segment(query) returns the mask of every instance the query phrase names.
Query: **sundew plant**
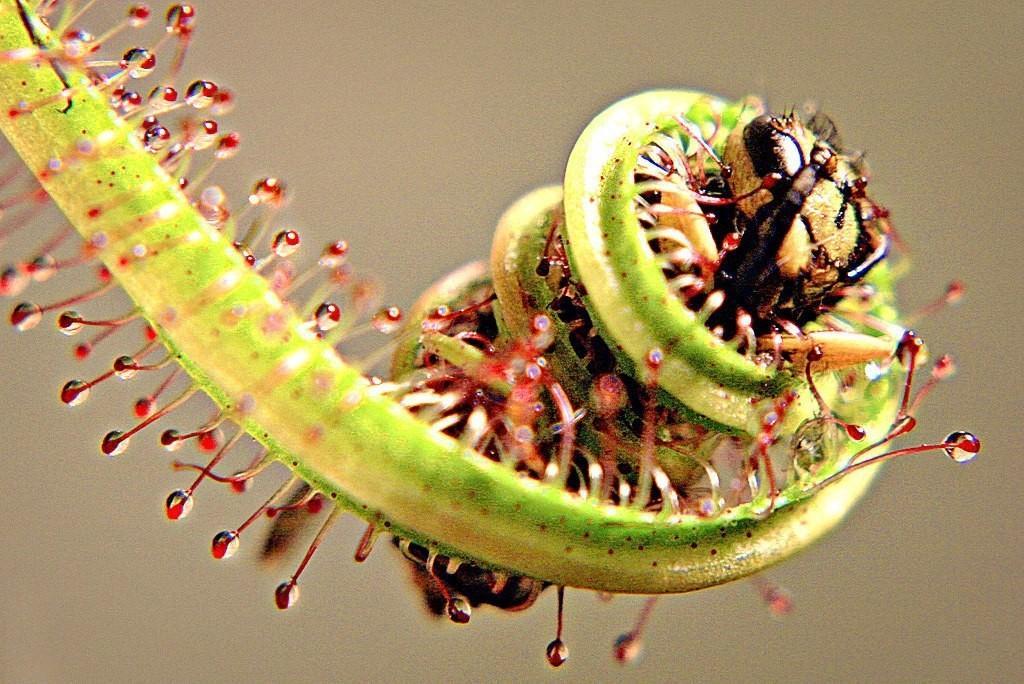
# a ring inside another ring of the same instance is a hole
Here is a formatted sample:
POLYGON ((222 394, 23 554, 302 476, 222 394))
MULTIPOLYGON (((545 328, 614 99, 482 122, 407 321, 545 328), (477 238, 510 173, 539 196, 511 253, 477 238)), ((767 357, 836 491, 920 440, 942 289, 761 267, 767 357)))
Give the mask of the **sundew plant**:
MULTIPOLYGON (((68 374, 58 399, 80 411, 121 382, 136 388, 131 420, 106 432, 95 446, 110 458, 157 447, 173 453, 174 480, 164 501, 165 518, 185 526, 218 487, 245 495, 256 478, 274 480, 270 495, 209 539, 209 554, 224 561, 251 542, 266 560, 295 555, 294 564, 268 592, 279 610, 296 608, 310 561, 340 516, 357 516, 366 526, 353 546, 357 563, 385 544, 396 547, 428 612, 464 625, 479 607, 523 611, 548 592, 558 598, 553 634, 539 649, 552 667, 565 665, 570 653, 562 616, 568 590, 652 596, 694 591, 755 575, 811 544, 843 520, 887 460, 930 451, 966 463, 980 452, 980 439, 964 430, 919 437, 917 415, 928 394, 955 369, 952 356, 931 352, 910 321, 961 298, 957 281, 921 313, 901 315, 893 285, 907 269, 906 249, 859 155, 822 111, 774 110, 759 97, 727 98, 692 89, 650 89, 612 104, 589 123, 572 147, 561 182, 534 190, 511 205, 497 223, 491 254, 439 279, 406 309, 380 300, 388 274, 365 274, 344 238, 313 246, 286 219, 293 188, 275 175, 257 178, 239 195, 221 181, 226 163, 245 150, 244 137, 229 126, 236 94, 215 80, 184 77, 200 8, 176 3, 162 11, 134 3, 113 27, 89 27, 90 3, 2 0, 0 9, 0 125, 12 148, 1 182, 2 237, 29 245, 0 275, 0 294, 11 298, 10 325, 30 335, 52 326, 71 340, 77 360, 111 359, 97 375, 68 374), (90 273, 87 286, 58 293, 49 285, 72 273, 90 273), (94 307, 121 291, 131 303, 114 316, 94 307), (206 406, 206 419, 182 425, 182 407, 206 406)), ((632 627, 612 641, 615 660, 634 661, 656 600, 649 598, 632 627)), ((785 591, 758 575, 755 584, 773 612, 791 609, 785 591)))

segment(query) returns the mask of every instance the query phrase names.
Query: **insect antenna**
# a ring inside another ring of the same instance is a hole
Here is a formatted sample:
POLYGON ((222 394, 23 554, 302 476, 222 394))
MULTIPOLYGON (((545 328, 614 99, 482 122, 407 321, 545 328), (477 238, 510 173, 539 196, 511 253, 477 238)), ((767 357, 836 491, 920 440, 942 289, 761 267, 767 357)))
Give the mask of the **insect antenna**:
POLYGON ((851 473, 865 467, 908 455, 940 450, 957 463, 965 463, 974 459, 981 450, 981 441, 973 433, 959 430, 949 433, 941 442, 920 444, 915 446, 891 450, 862 460, 858 459, 914 429, 917 422, 912 413, 938 382, 952 374, 956 367, 950 356, 944 355, 936 361, 929 379, 911 402, 911 396, 914 373, 919 356, 924 350, 924 342, 913 330, 906 330, 893 357, 902 360, 907 370, 898 411, 887 433, 881 438, 856 452, 845 467, 836 473, 818 482, 810 491, 817 491, 851 473))

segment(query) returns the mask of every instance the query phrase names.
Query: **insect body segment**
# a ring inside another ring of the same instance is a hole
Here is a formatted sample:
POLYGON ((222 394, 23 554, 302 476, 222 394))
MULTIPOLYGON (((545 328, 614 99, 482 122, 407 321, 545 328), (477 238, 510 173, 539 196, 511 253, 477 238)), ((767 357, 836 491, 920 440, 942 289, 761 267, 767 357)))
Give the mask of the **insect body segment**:
POLYGON ((728 186, 733 196, 743 198, 736 203, 735 226, 742 239, 738 248, 726 256, 718 273, 721 284, 733 300, 755 314, 760 327, 783 320, 804 325, 838 302, 835 289, 860 280, 887 252, 887 237, 875 222, 866 219, 870 206, 862 196, 865 180, 850 158, 825 139, 820 139, 793 115, 782 119, 764 114, 731 134, 724 156, 729 169, 728 186))
MULTIPOLYGON (((634 97, 608 109, 585 131, 570 160, 566 184, 565 248, 602 335, 624 364, 642 367, 650 349, 661 349, 667 369, 659 382, 664 390, 712 424, 745 431, 755 430, 757 399, 774 396, 793 384, 785 372, 779 372, 755 339, 779 331, 788 338, 842 300, 842 287, 860 280, 884 253, 885 237, 879 227, 865 218, 871 205, 863 199, 864 181, 848 157, 832 147, 837 136, 820 137, 793 117, 781 119, 765 113, 761 102, 728 103, 697 92, 655 92, 634 97), (637 114, 629 119, 620 110, 637 114)), ((869 340, 856 351, 877 350, 876 360, 890 353, 869 340)), ((798 406, 791 421, 808 417, 798 406)), ((814 124, 825 133, 820 115, 814 124)))

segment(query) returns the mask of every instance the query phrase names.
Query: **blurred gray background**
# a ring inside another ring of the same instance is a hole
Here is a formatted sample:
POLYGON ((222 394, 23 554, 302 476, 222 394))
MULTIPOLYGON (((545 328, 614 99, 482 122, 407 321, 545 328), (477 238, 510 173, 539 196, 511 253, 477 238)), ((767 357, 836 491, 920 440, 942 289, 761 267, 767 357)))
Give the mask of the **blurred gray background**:
MULTIPOLYGON (((361 567, 350 561, 361 525, 349 519, 335 531, 306 574, 300 606, 282 615, 273 607, 272 590, 292 566, 265 573, 252 560, 257 535, 248 535, 237 558, 217 564, 208 557, 210 535, 240 522, 262 499, 259 491, 242 499, 207 486, 189 520, 171 525, 161 513, 165 495, 191 478, 171 472, 150 431, 117 461, 101 456, 96 445, 106 430, 131 424, 130 405, 143 387, 104 386, 83 407, 69 411, 55 397, 66 378, 93 376, 137 338, 111 346, 79 368, 50 320, 31 334, 0 330, 4 376, 0 399, 0 541, 0 680, 371 681, 495 680, 1020 681, 1022 645, 1021 367, 1022 173, 1022 12, 1018 4, 790 3, 602 5, 565 4, 352 6, 344 3, 198 0, 199 26, 184 77, 209 77, 236 90, 240 106, 221 126, 243 132, 243 152, 218 179, 237 199, 261 173, 286 178, 295 198, 286 216, 312 246, 340 236, 352 242, 355 263, 387 284, 387 301, 406 306, 434 277, 488 252, 493 223, 506 205, 535 185, 557 181, 576 134, 597 111, 622 96, 653 86, 691 86, 725 95, 762 94, 779 110, 814 99, 835 117, 848 144, 868 151, 874 196, 889 206, 916 264, 902 286, 906 311, 933 300, 953 277, 968 283, 964 302, 919 324, 932 350, 954 353, 961 372, 927 401, 915 440, 939 439, 953 428, 973 429, 984 439, 984 454, 963 468, 933 454, 894 464, 836 534, 769 574, 795 596, 794 614, 775 620, 747 582, 664 600, 653 617, 642 662, 622 670, 611 658, 611 641, 629 626, 642 600, 626 597, 604 604, 588 592, 568 592, 566 635, 572 658, 561 671, 550 671, 542 654, 554 631, 554 594, 546 594, 530 612, 511 615, 478 610, 468 626, 432 622, 423 614, 395 554, 385 544, 361 567)), ((82 22, 100 34, 127 3, 104 0, 82 22)), ((31 239, 0 247, 4 262, 27 252, 31 239)), ((29 294, 48 302, 67 289, 67 281, 29 294)))

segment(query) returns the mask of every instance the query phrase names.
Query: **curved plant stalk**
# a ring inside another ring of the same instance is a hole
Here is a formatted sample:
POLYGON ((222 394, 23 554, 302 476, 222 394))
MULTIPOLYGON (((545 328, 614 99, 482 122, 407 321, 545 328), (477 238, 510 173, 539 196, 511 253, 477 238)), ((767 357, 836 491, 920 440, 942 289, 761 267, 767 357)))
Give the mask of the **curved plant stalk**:
MULTIPOLYGON (((70 107, 61 106, 62 80, 46 61, 0 64, 0 101, 23 104, 53 98, 58 104, 0 115, 0 127, 45 189, 115 277, 188 375, 235 421, 316 490, 397 535, 442 554, 556 584, 625 593, 683 592, 725 582, 757 571, 794 553, 833 527, 865 491, 876 468, 865 468, 812 495, 814 483, 836 473, 857 448, 852 442, 812 479, 798 479, 777 494, 771 514, 764 516, 763 501, 737 505, 712 518, 683 513, 668 515, 582 497, 522 476, 443 435, 376 390, 327 343, 311 335, 287 302, 281 301, 220 233, 205 222, 82 73, 69 69, 70 107)), ((785 385, 801 387, 804 397, 786 425, 786 435, 814 411, 800 377, 763 370, 709 338, 700 324, 664 318, 663 302, 645 300, 657 278, 652 266, 635 264, 644 251, 620 241, 631 239, 629 226, 614 235, 614 256, 605 256, 600 227, 623 222, 625 175, 634 165, 623 161, 651 131, 665 129, 669 114, 712 104, 728 130, 743 116, 742 107, 686 93, 647 93, 603 115, 584 135, 567 171, 565 206, 572 265, 582 273, 602 331, 632 342, 622 350, 623 362, 636 364, 653 347, 665 347, 668 358, 658 380, 664 390, 711 424, 749 433, 761 415, 751 399, 776 396, 785 385)), ((896 382, 884 376, 861 404, 868 443, 884 437, 896 409, 896 382)), ((33 44, 15 0, 0 1, 0 51, 31 49, 33 44)), ((560 202, 555 190, 517 204, 503 224, 510 240, 560 202)), ((886 273, 880 272, 874 282, 880 290, 878 315, 892 321, 886 273)), ((502 301, 509 327, 525 325, 525 313, 502 301)), ((519 269, 514 262, 494 276, 499 293, 519 269)), ((34 31, 48 41, 46 28, 36 21, 34 31)))
POLYGON ((630 99, 627 106, 611 106, 587 127, 570 156, 565 180, 567 241, 569 256, 585 287, 602 329, 624 346, 623 353, 641 369, 650 348, 667 350, 660 384, 694 410, 726 426, 756 432, 756 406, 750 399, 778 394, 783 377, 726 348, 668 290, 661 268, 647 246, 634 209, 633 170, 644 145, 657 133, 670 133, 682 129, 676 118, 700 106, 723 120, 721 126, 729 131, 751 120, 758 110, 742 102, 730 104, 693 91, 652 91, 630 99))

